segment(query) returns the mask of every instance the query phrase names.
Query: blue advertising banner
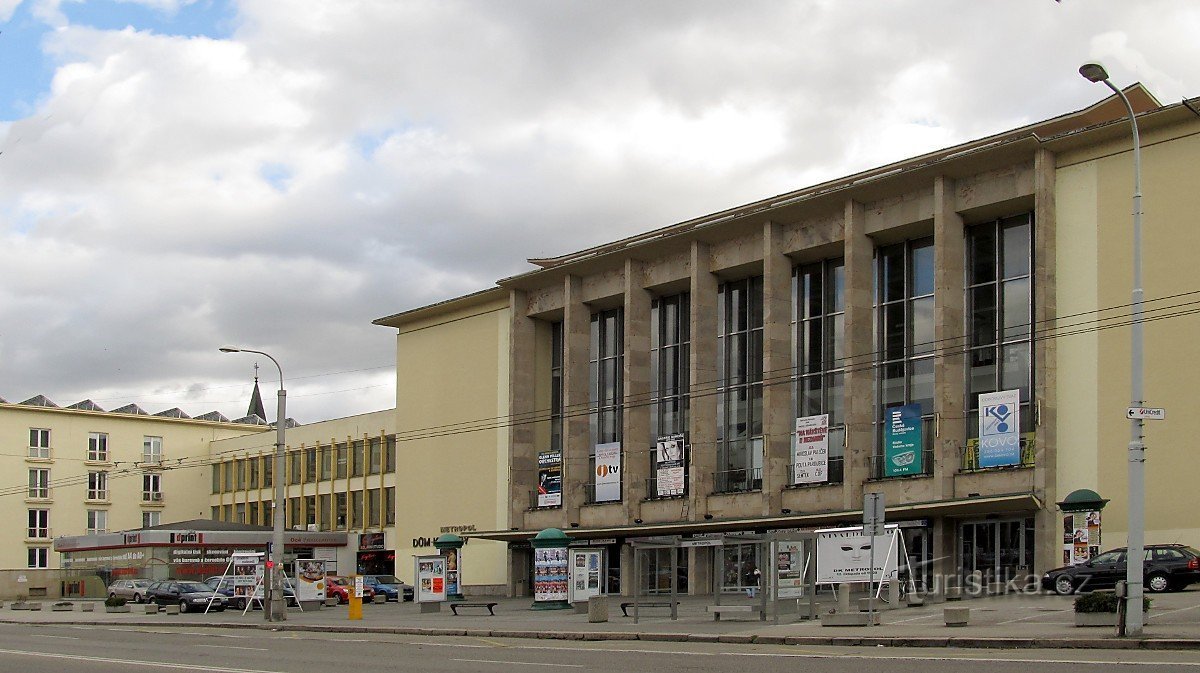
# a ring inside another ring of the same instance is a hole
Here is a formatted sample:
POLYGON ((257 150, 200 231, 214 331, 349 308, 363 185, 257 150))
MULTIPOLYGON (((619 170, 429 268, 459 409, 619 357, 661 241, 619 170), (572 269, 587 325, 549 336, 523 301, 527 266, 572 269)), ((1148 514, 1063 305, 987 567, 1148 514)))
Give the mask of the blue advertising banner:
POLYGON ((883 477, 889 477, 919 474, 923 473, 922 449, 923 443, 921 413, 921 407, 918 403, 889 408, 885 411, 884 464, 883 477))
POLYGON ((979 433, 978 466, 981 468, 1020 465, 1019 400, 1019 390, 1009 390, 979 395, 979 433))

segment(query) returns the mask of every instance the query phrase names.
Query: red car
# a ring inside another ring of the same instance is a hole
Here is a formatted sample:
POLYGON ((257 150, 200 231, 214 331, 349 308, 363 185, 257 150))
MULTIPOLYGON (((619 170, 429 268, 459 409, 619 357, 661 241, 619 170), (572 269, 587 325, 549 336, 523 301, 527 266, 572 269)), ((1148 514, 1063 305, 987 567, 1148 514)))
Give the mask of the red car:
MULTIPOLYGON (((340 604, 348 603, 350 595, 353 590, 353 583, 348 577, 328 576, 325 580, 327 598, 336 598, 340 604)), ((364 586, 364 592, 362 600, 365 602, 370 602, 374 596, 375 591, 368 586, 364 586)))

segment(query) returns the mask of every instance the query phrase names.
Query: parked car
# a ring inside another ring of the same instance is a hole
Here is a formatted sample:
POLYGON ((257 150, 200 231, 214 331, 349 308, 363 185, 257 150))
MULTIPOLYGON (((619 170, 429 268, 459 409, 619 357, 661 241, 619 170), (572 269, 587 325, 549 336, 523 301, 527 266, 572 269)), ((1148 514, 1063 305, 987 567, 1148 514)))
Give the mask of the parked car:
POLYGON ((212 591, 208 585, 197 581, 168 580, 154 583, 147 590, 147 601, 162 605, 178 605, 181 613, 191 611, 203 611, 207 609, 217 611, 224 610, 226 604, 223 596, 212 591))
MULTIPOLYGON (((233 609, 244 610, 248 601, 252 598, 263 599, 264 592, 262 587, 258 587, 251 597, 245 592, 239 595, 233 584, 233 576, 210 576, 203 581, 209 588, 225 597, 227 605, 233 609)), ((285 599, 289 605, 293 606, 297 605, 296 596, 289 579, 285 579, 284 593, 285 599)), ((261 606, 256 603, 254 606, 257 610, 261 606)))
MULTIPOLYGON (((353 584, 348 577, 328 576, 325 583, 326 587, 326 598, 336 598, 339 603, 347 603, 349 599, 351 590, 353 592, 353 584)), ((375 591, 364 583, 364 591, 363 602, 373 600, 375 591)))
POLYGON ((364 575, 364 585, 371 588, 378 594, 383 593, 389 601, 412 601, 414 594, 413 587, 404 583, 393 575, 364 575))
MULTIPOLYGON (((1127 571, 1126 548, 1120 548, 1101 553, 1088 561, 1079 565, 1054 569, 1044 573, 1041 582, 1043 589, 1063 595, 1068 595, 1078 591, 1088 591, 1113 588, 1117 581, 1125 579, 1127 571)), ((1146 545, 1143 566, 1145 590, 1151 592, 1177 591, 1200 581, 1200 551, 1181 544, 1146 545)))
POLYGON ((120 596, 135 603, 141 603, 146 595, 146 589, 154 582, 149 579, 126 579, 122 580, 116 580, 111 583, 108 588, 108 597, 120 596))

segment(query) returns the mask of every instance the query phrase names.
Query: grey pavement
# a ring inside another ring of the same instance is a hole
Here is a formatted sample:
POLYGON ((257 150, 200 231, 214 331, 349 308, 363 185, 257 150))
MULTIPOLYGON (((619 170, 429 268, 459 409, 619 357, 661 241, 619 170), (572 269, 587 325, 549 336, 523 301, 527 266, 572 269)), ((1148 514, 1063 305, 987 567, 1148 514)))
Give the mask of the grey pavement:
MULTIPOLYGON (((1111 627, 1075 627, 1071 597, 1023 594, 965 599, 882 611, 880 627, 831 627, 797 617, 794 601, 784 602, 779 624, 752 616, 726 616, 715 622, 707 610, 712 597, 682 597, 678 620, 671 620, 666 608, 642 608, 639 623, 620 614, 619 603, 632 600, 627 597, 609 597, 609 622, 589 623, 587 614, 568 610, 531 610, 532 598, 470 598, 469 602, 486 601, 498 603, 495 617, 478 608, 455 617, 446 605, 439 613, 421 613, 416 603, 364 604, 362 620, 349 620, 346 606, 307 611, 289 610, 287 622, 265 623, 261 612, 170 615, 144 613, 142 606, 132 605, 132 613, 109 614, 98 601, 93 612, 81 612, 78 600, 72 611, 55 612, 47 600, 40 611, 12 610, 8 602, 0 611, 0 623, 53 624, 119 624, 144 627, 169 626, 244 628, 302 631, 333 631, 539 639, 675 641, 804 645, 1024 648, 1172 649, 1200 651, 1200 589, 1154 596, 1143 638, 1118 638, 1111 627), (964 627, 947 627, 943 620, 943 607, 970 607, 970 623, 964 627)), ((822 593, 817 615, 828 613, 834 607, 831 595, 822 593)), ((724 596, 721 604, 752 604, 749 598, 724 596)))

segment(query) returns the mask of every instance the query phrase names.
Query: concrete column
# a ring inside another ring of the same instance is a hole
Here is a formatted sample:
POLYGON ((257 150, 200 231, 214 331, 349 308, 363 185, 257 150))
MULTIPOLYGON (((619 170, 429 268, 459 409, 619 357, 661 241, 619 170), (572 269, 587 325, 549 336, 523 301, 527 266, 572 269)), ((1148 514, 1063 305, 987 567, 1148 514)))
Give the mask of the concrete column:
POLYGON ((636 586, 635 582, 640 581, 634 575, 634 548, 629 544, 625 544, 620 547, 620 579, 621 595, 626 596, 632 596, 636 586))
POLYGON ((762 511, 763 516, 780 513, 782 487, 786 482, 791 449, 790 431, 794 424, 792 401, 792 388, 787 378, 792 365, 790 329, 792 260, 782 253, 782 225, 768 222, 763 225, 763 310, 764 314, 763 345, 763 363, 764 375, 763 398, 764 465, 762 511))
MULTIPOLYGON (((516 421, 509 426, 509 474, 510 508, 509 517, 512 526, 524 527, 524 518, 537 483, 537 463, 534 424, 519 422, 524 418, 532 418, 535 413, 535 382, 534 378, 536 345, 534 320, 528 317, 528 300, 525 291, 512 290, 510 295, 509 390, 510 410, 516 421)), ((331 440, 331 470, 336 471, 336 443, 331 440)), ((331 518, 336 518, 331 496, 331 518)))
POLYGON ((863 481, 870 477, 870 461, 875 449, 875 436, 873 422, 877 412, 874 407, 875 363, 872 323, 874 243, 865 233, 865 212, 863 204, 848 200, 845 205, 844 219, 845 305, 846 372, 844 390, 844 405, 846 421, 845 476, 843 487, 843 508, 857 509, 862 507, 863 481))
POLYGON ((633 260, 625 260, 624 344, 624 407, 622 432, 624 457, 623 464, 623 506, 626 512, 625 518, 628 522, 640 517, 641 502, 646 495, 646 480, 650 473, 650 378, 652 374, 650 370, 651 296, 644 288, 643 263, 633 260))
POLYGON ((960 456, 959 451, 966 439, 965 402, 966 395, 965 370, 966 325, 965 314, 965 232, 962 219, 955 210, 955 186, 953 180, 940 176, 934 180, 934 265, 935 269, 934 334, 940 356, 934 362, 935 397, 934 408, 937 419, 938 436, 934 438, 934 492, 937 499, 953 497, 955 476, 959 466, 960 456))
POLYGON ((713 556, 721 548, 709 547, 693 547, 688 550, 688 567, 689 595, 711 595, 713 588, 713 571, 714 563, 713 556))
POLYGON ((589 458, 592 446, 589 425, 590 392, 589 388, 590 308, 582 302, 582 280, 576 276, 567 276, 564 281, 563 357, 564 429, 563 488, 563 528, 567 522, 579 521, 579 509, 586 496, 584 485, 592 481, 589 458))
POLYGON ((690 394, 689 434, 691 446, 689 500, 692 519, 697 519, 707 512, 707 499, 713 489, 716 452, 717 399, 714 393, 717 386, 717 343, 718 279, 711 271, 711 257, 707 244, 693 241, 690 254, 690 310, 691 354, 689 366, 690 394))
MULTIPOLYGON (((1034 477, 1035 489, 1044 505, 1035 518, 1035 572, 1041 572, 1062 564, 1059 557, 1061 531, 1053 504, 1066 495, 1057 493, 1057 372, 1056 351, 1058 342, 1054 339, 1043 339, 1033 342, 1033 384, 1036 442, 1034 477)), ((1056 227, 1055 194, 1056 156, 1047 150, 1038 150, 1035 156, 1035 205, 1033 235, 1033 332, 1035 339, 1041 331, 1050 329, 1057 314, 1056 297, 1056 227)))

